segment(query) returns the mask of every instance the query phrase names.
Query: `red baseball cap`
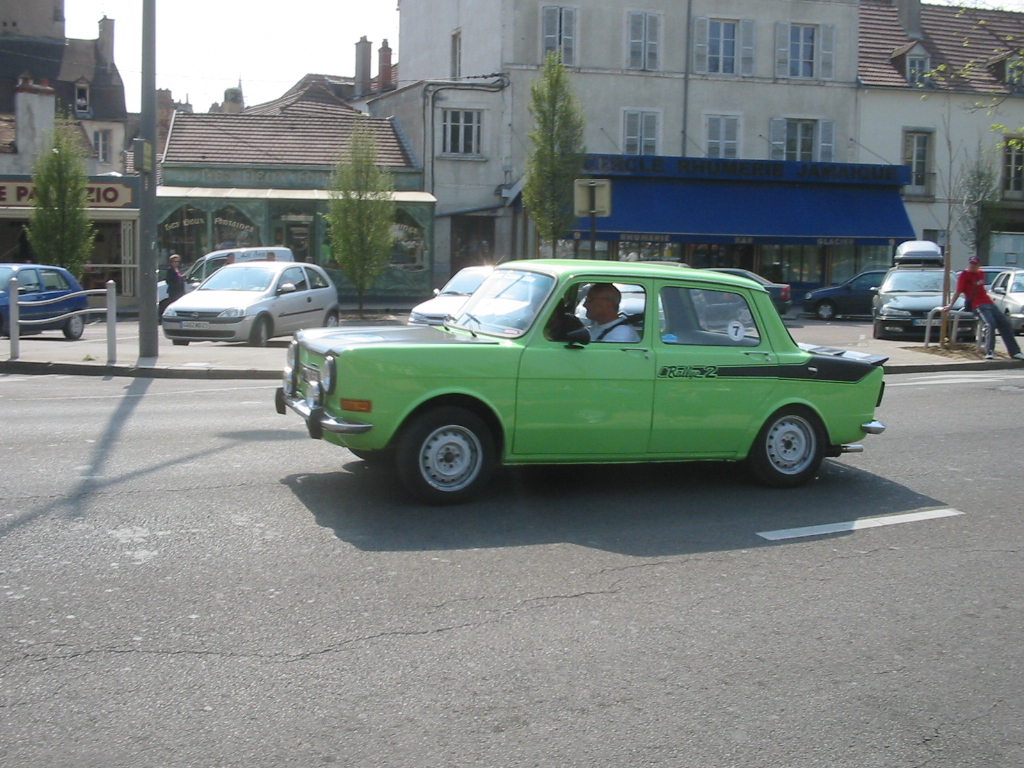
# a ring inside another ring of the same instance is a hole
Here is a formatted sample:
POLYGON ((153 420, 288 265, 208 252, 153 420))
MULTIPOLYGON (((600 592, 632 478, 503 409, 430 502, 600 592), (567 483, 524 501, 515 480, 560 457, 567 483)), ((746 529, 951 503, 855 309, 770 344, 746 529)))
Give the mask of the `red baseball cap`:
POLYGON ((969 264, 980 264, 980 259, 977 257, 971 257, 967 260, 969 264))

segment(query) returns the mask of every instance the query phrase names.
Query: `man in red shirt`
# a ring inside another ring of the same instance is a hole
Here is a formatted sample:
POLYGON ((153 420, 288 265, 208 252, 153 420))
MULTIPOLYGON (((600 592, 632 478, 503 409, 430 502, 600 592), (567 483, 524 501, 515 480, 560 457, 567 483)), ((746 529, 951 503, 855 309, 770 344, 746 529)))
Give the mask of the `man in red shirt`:
POLYGON ((971 308, 978 313, 988 326, 985 359, 993 359, 995 342, 993 328, 998 330, 1010 356, 1024 361, 1024 355, 1016 341, 1012 325, 1009 320, 993 303, 985 288, 985 275, 980 269, 980 260, 976 257, 971 257, 968 262, 968 268, 959 274, 956 290, 949 304, 943 308, 943 312, 948 312, 962 294, 971 308))

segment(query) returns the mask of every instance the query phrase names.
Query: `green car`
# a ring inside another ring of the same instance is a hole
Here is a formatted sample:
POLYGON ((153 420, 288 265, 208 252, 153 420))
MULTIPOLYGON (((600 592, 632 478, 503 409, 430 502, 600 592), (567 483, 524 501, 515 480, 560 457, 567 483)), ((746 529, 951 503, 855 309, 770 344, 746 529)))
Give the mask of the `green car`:
POLYGON ((483 488, 497 465, 694 461, 701 460, 744 461, 760 481, 774 487, 794 487, 814 477, 824 457, 863 450, 852 442, 885 429, 873 416, 883 394, 883 358, 833 349, 797 346, 762 286, 732 275, 667 265, 576 260, 531 260, 501 264, 445 326, 378 326, 302 330, 288 349, 283 386, 276 393, 277 412, 294 411, 305 420, 310 436, 340 445, 366 461, 392 461, 404 486, 415 496, 430 503, 461 502, 483 488))

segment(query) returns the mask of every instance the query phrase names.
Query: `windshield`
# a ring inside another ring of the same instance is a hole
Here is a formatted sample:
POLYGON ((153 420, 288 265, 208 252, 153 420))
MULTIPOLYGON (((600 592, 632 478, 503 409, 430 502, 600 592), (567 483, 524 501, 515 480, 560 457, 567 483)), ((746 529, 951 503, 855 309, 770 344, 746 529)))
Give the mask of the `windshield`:
POLYGON ((880 292, 918 292, 941 293, 943 286, 943 272, 939 270, 929 271, 910 271, 904 272, 896 271, 891 273, 880 290, 880 292))
POLYGON ((276 270, 270 268, 258 266, 221 269, 209 277, 198 289, 202 291, 219 290, 258 292, 266 291, 272 283, 276 275, 276 270))
POLYGON ((487 273, 478 271, 469 271, 463 270, 457 274, 445 285, 439 294, 446 295, 456 295, 469 296, 479 287, 487 275, 487 273))
POLYGON ((471 331, 515 337, 521 336, 532 324, 555 282, 553 277, 528 271, 502 269, 491 273, 458 313, 447 325, 471 331))

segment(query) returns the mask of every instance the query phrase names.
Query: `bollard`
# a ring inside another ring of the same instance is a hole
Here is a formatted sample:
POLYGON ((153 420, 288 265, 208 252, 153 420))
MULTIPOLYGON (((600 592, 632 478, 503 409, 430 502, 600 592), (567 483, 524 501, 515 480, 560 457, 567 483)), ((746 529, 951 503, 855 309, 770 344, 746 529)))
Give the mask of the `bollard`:
POLYGON ((115 365, 117 357, 116 351, 117 347, 116 334, 116 314, 117 310, 116 301, 116 286, 113 280, 108 280, 106 284, 107 324, 107 342, 108 356, 107 365, 115 365))
POLYGON ((7 287, 9 310, 9 318, 8 327, 10 342, 10 360, 17 360, 20 354, 19 327, 20 323, 18 282, 17 277, 12 277, 9 281, 7 287))

